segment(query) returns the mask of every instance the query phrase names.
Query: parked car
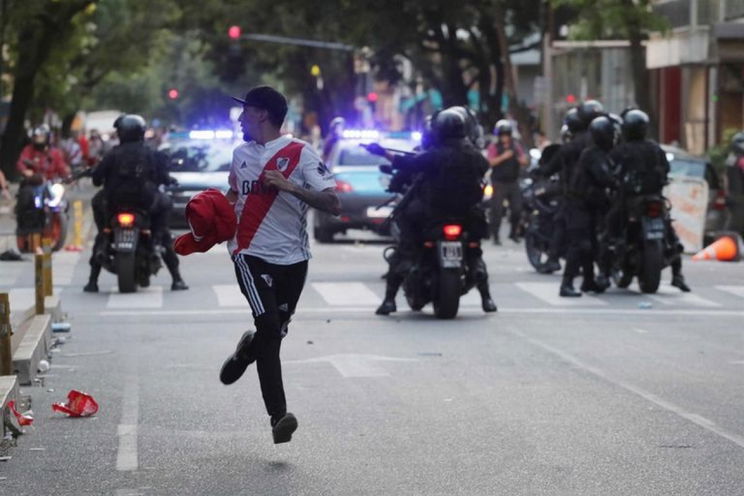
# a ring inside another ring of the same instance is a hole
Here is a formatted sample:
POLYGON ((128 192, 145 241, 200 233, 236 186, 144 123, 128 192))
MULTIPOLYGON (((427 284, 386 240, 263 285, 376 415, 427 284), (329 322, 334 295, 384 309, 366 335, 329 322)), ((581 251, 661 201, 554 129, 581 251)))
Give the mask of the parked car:
POLYGON ((335 177, 337 185, 336 191, 341 201, 341 212, 339 216, 333 216, 324 212, 314 211, 313 234, 316 240, 323 243, 332 242, 336 233, 345 233, 350 229, 360 229, 369 230, 384 236, 389 235, 389 228, 385 222, 391 213, 395 195, 386 191, 390 177, 379 170, 379 165, 390 164, 385 158, 371 154, 360 145, 376 142, 389 149, 410 152, 419 144, 420 137, 414 133, 382 133, 375 131, 347 130, 330 152, 327 165, 335 177))
POLYGON ((722 181, 712 164, 705 158, 692 155, 679 148, 667 145, 660 145, 666 154, 670 167, 670 177, 688 177, 704 179, 709 187, 709 198, 706 216, 704 240, 706 245, 714 237, 716 232, 724 229, 728 214, 726 204, 726 192, 722 181))
POLYGON ((185 207, 189 200, 198 193, 211 187, 225 192, 229 189, 228 178, 234 148, 237 144, 232 140, 232 132, 228 137, 227 132, 217 139, 214 133, 210 134, 201 131, 173 135, 159 149, 169 155, 170 175, 179 182, 175 185, 167 188, 167 192, 173 200, 173 209, 169 218, 169 228, 188 228, 185 216, 185 207))

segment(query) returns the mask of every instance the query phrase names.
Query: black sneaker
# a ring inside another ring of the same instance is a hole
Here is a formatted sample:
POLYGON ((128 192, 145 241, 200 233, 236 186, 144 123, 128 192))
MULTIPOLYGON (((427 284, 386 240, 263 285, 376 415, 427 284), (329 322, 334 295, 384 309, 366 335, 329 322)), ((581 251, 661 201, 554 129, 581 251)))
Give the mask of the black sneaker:
POLYGON ((291 413, 286 413, 285 415, 277 419, 271 418, 273 440, 275 444, 285 443, 291 441, 292 435, 296 430, 298 426, 297 418, 291 413))
POLYGON ((220 372, 220 381, 226 385, 230 385, 239 379, 253 360, 250 356, 249 352, 249 348, 255 334, 255 332, 250 330, 245 332, 239 341, 235 351, 224 363, 220 372))
POLYGON ((174 291, 184 290, 188 290, 189 288, 183 280, 184 279, 173 280, 171 287, 171 290, 174 291))

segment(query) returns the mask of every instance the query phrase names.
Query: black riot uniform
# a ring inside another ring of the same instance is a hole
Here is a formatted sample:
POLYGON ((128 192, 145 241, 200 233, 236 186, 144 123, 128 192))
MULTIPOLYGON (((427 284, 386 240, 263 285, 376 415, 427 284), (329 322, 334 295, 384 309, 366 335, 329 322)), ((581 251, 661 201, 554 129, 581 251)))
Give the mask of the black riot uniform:
POLYGON ((91 174, 93 185, 104 187, 92 199, 94 218, 98 231, 94 248, 90 261, 91 271, 88 284, 83 288, 87 292, 98 292, 97 280, 101 270, 100 253, 104 240, 102 232, 117 208, 124 207, 140 210, 149 213, 154 245, 162 247, 161 255, 172 277, 172 290, 188 289, 180 274, 178 257, 173 250, 171 234, 166 225, 168 212, 172 207, 172 203, 165 193, 159 190, 159 185, 166 185, 173 182, 169 175, 166 155, 151 149, 144 144, 144 119, 135 115, 127 115, 117 119, 115 126, 121 143, 106 154, 91 174))
POLYGON ((607 285, 599 285, 594 279, 594 262, 598 251, 597 240, 597 228, 609 206, 607 191, 614 183, 610 172, 609 153, 615 141, 615 129, 608 117, 600 116, 593 120, 589 127, 591 145, 581 153, 579 160, 569 180, 565 202, 565 213, 568 243, 567 261, 560 289, 560 296, 574 297, 581 296, 581 292, 576 291, 573 286, 573 281, 581 268, 583 275, 581 291, 603 292, 607 285))
POLYGON ((564 121, 570 136, 567 142, 562 145, 549 161, 541 166, 539 172, 542 176, 547 177, 558 175, 562 194, 559 204, 553 219, 553 231, 547 260, 542 272, 551 273, 561 269, 559 261, 562 246, 566 241, 565 197, 568 186, 567 181, 575 167, 583 150, 585 149, 589 142, 585 124, 578 116, 577 109, 571 109, 566 115, 564 121))
MULTIPOLYGON (((608 243, 618 238, 622 233, 627 214, 626 205, 637 195, 661 195, 663 187, 667 184, 670 167, 665 154, 658 144, 646 138, 649 122, 647 114, 640 110, 631 110, 623 114, 622 130, 624 141, 612 151, 611 156, 616 166, 615 174, 621 185, 619 196, 607 216, 607 224, 611 229, 608 234, 608 243)), ((671 218, 668 214, 665 219, 666 235, 666 243, 673 256, 670 263, 672 271, 672 285, 685 292, 691 291, 682 274, 682 246, 671 223, 671 218)))
MULTIPOLYGON (((389 189, 397 192, 412 189, 406 196, 404 205, 398 211, 395 220, 400 230, 400 240, 394 255, 390 260, 385 299, 375 313, 386 315, 396 310, 395 296, 421 243, 421 233, 431 219, 454 216, 466 219, 466 230, 477 240, 488 235, 484 213, 476 207, 482 198, 482 179, 488 168, 488 163, 466 136, 467 127, 460 111, 448 109, 436 115, 432 125, 435 143, 430 149, 416 155, 395 157, 393 165, 398 171, 391 182, 389 189)), ((496 311, 496 307, 490 296, 487 271, 480 250, 470 249, 468 263, 480 294, 484 311, 496 311)))

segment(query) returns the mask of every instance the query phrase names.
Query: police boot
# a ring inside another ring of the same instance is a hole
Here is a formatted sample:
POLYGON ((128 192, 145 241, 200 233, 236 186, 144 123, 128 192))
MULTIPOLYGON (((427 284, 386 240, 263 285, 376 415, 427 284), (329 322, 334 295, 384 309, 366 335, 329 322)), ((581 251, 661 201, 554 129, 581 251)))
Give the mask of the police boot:
POLYGON ((477 288, 481 296, 482 308, 484 312, 488 313, 497 311, 497 306, 492 299, 490 294, 490 290, 487 283, 482 282, 478 284, 477 288))
POLYGON ((400 277, 395 274, 392 271, 388 276, 385 297, 381 305, 376 309, 375 314, 380 315, 389 315, 389 314, 397 311, 395 299, 399 286, 401 282, 400 277))
POLYGON ((560 288, 560 293, 559 293, 561 297, 581 297, 582 293, 575 290, 573 286, 573 282, 572 278, 563 278, 560 288))
POLYGON ((85 292, 94 293, 99 291, 97 280, 99 276, 101 269, 101 265, 92 265, 88 283, 84 286, 83 291, 85 292))
POLYGON ((560 262, 554 258, 549 258, 541 268, 540 271, 542 273, 549 274, 560 270, 561 266, 560 262))
POLYGON ((691 288, 686 284, 683 274, 673 274, 671 285, 678 288, 684 292, 690 292, 691 288))
POLYGON ((599 292, 603 292, 611 286, 611 284, 609 278, 603 273, 601 273, 596 276, 595 281, 596 286, 602 290, 599 292))
POLYGON ((580 288, 582 292, 587 292, 602 293, 606 290, 606 286, 601 285, 597 283, 594 279, 585 279, 582 283, 580 288))

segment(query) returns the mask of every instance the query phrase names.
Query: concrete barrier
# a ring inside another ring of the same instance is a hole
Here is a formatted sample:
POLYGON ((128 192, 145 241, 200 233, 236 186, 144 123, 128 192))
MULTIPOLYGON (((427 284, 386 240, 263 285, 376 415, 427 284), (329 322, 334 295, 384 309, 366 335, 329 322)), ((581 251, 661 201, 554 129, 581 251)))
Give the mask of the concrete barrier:
POLYGON ((3 428, 2 431, 4 439, 10 431, 16 432, 21 429, 14 416, 7 406, 10 401, 15 401, 17 403, 19 396, 19 385, 17 376, 13 375, 0 376, 0 413, 2 417, 3 428))
POLYGON ((23 337, 13 354, 13 367, 14 371, 18 376, 18 380, 21 385, 32 385, 37 375, 38 367, 40 360, 47 358, 50 351, 51 343, 51 326, 52 320, 51 315, 47 314, 34 316, 27 324, 23 324, 26 328, 22 330, 23 337))

